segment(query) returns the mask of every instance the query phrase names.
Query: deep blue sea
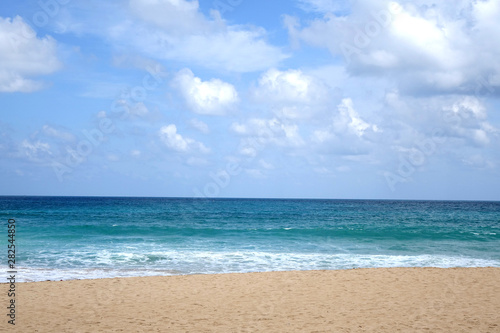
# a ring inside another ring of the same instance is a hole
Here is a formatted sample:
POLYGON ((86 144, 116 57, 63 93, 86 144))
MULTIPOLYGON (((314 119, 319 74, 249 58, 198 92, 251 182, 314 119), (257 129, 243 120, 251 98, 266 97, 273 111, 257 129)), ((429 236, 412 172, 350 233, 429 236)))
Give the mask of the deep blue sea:
POLYGON ((0 197, 0 215, 3 226, 0 233, 0 244, 3 254, 2 272, 7 272, 7 220, 16 220, 16 265, 18 281, 31 281, 102 278, 107 277, 291 270, 344 269, 367 267, 469 267, 500 266, 500 202, 353 200, 204 199, 165 198, 61 197, 5 197, 0 197))

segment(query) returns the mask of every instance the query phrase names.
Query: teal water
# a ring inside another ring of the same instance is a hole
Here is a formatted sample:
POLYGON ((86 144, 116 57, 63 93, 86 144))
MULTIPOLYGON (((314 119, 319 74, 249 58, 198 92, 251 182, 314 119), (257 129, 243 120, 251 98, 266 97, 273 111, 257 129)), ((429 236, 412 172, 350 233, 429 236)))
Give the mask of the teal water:
POLYGON ((7 272, 7 220, 16 219, 16 261, 19 281, 30 281, 132 276, 321 269, 344 269, 366 267, 413 267, 417 266, 452 267, 500 266, 500 202, 337 200, 212 199, 61 197, 0 197, 0 215, 4 227, 0 237, 0 247, 6 250, 3 271, 7 272))

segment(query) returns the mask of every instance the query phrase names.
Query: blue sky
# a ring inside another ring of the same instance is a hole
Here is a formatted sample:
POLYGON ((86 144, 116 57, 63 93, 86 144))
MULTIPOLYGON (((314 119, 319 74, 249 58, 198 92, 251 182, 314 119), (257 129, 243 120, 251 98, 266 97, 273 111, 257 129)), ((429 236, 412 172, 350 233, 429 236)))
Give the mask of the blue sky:
POLYGON ((83 195, 334 198, 360 198, 500 200, 500 117, 499 113, 500 57, 500 19, 500 0, 427 1, 381 1, 285 0, 273 1, 226 0, 214 1, 158 0, 103 1, 43 0, 39 1, 4 1, 0 6, 0 195, 83 195))

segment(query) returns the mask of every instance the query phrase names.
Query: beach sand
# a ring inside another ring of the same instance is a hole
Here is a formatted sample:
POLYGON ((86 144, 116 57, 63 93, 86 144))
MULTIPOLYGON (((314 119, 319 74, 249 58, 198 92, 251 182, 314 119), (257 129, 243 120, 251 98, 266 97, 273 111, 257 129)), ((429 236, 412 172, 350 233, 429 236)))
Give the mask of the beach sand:
POLYGON ((500 268, 386 268, 327 271, 304 271, 132 278, 16 283, 16 329, 7 323, 7 284, 0 284, 3 313, 0 331, 29 332, 269 332, 500 332, 500 268))

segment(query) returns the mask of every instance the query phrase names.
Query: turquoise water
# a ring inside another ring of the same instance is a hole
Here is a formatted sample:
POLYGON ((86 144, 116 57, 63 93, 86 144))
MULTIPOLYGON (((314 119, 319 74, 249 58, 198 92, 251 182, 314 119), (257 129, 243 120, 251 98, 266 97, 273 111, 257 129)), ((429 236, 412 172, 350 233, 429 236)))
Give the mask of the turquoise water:
POLYGON ((30 281, 131 276, 321 269, 344 269, 364 267, 426 266, 441 267, 453 267, 500 266, 500 202, 335 200, 212 199, 63 197, 0 197, 0 215, 5 227, 0 235, 0 245, 4 250, 3 272, 7 271, 7 220, 16 219, 17 276, 20 281, 30 281))

